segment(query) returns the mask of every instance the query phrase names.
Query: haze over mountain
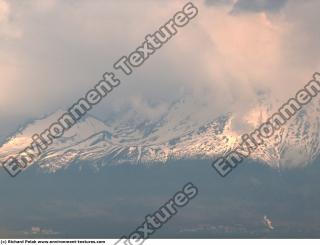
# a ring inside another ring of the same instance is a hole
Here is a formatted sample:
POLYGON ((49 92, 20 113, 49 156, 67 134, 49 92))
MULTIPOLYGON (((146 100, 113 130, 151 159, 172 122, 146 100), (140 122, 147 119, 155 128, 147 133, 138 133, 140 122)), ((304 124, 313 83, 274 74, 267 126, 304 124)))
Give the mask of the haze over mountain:
MULTIPOLYGON (((232 113, 226 113, 218 117, 213 117, 210 111, 210 104, 204 101, 200 101, 190 96, 185 96, 171 105, 167 111, 157 118, 153 119, 142 118, 134 111, 125 111, 115 118, 103 121, 89 115, 85 117, 60 138, 55 140, 38 160, 37 164, 46 171, 53 172, 59 169, 67 167, 71 164, 88 164, 97 167, 112 164, 130 163, 135 164, 141 163, 145 164, 164 163, 171 159, 179 160, 184 159, 206 159, 211 160, 235 148, 238 144, 242 133, 234 124, 234 117, 232 113)), ((315 101, 301 111, 252 154, 251 158, 275 168, 286 168, 303 166, 311 162, 320 154, 320 122, 317 113, 320 109, 315 101)), ((0 160, 3 161, 9 157, 18 153, 30 144, 32 134, 41 132, 64 113, 62 109, 46 117, 34 121, 26 125, 13 134, 0 148, 0 160)), ((266 120, 268 116, 277 111, 262 100, 260 104, 252 109, 248 114, 243 116, 243 124, 247 125, 246 129, 254 129, 266 120)))

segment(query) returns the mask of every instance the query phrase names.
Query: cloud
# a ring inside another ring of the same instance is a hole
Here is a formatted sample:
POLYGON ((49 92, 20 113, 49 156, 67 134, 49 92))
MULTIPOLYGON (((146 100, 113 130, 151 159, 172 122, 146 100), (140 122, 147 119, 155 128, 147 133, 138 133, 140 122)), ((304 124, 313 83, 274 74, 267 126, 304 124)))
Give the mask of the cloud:
POLYGON ((237 1, 236 1, 231 12, 233 14, 243 13, 247 13, 254 12, 252 13, 267 12, 276 12, 283 8, 287 2, 287 0, 239 0, 237 1))
POLYGON ((7 40, 13 38, 18 38, 22 35, 21 34, 20 30, 17 29, 15 25, 12 24, 12 21, 10 21, 11 13, 11 8, 10 4, 6 1, 4 0, 0 0, 0 40, 7 40))
POLYGON ((9 8, 9 4, 3 0, 1 0, 0 3, 0 23, 6 21, 7 21, 9 14, 10 10, 9 8))
MULTIPOLYGON (((319 59, 316 54, 320 52, 318 44, 320 35, 318 10, 320 6, 320 1, 249 1, 228 1, 199 1, 193 2, 199 9, 199 16, 187 26, 178 31, 180 32, 129 77, 119 75, 123 83, 92 112, 99 117, 108 118, 108 113, 118 109, 121 104, 127 104, 148 118, 153 118, 157 113, 162 113, 169 104, 181 96, 181 91, 193 91, 197 99, 208 98, 213 116, 232 111, 241 119, 245 118, 244 114, 251 113, 253 105, 258 105, 264 93, 266 102, 277 106, 295 93, 319 67, 319 59), (232 8, 242 14, 229 15, 232 8)), ((8 124, 11 130, 30 117, 37 117, 71 105, 98 81, 105 71, 112 71, 113 62, 123 55, 127 55, 142 43, 146 34, 152 33, 174 15, 183 5, 185 1, 101 1, 82 1, 36 0, 23 2, 0 0, 2 7, 1 13, 2 23, 12 26, 21 33, 20 37, 11 39, 10 42, 0 42, 0 114, 3 119, 0 123, 1 133, 8 135, 8 124)))
POLYGON ((163 115, 168 109, 168 105, 164 104, 166 103, 158 104, 151 104, 147 101, 143 100, 143 98, 141 97, 132 97, 131 99, 131 103, 133 108, 136 112, 141 114, 142 118, 149 119, 147 120, 152 120, 159 119, 161 115, 163 115))
POLYGON ((226 5, 233 4, 234 2, 234 0, 205 0, 205 3, 209 6, 213 6, 226 5))
POLYGON ((284 8, 287 2, 287 0, 205 0, 205 4, 209 6, 230 6, 231 10, 230 13, 233 14, 238 14, 259 13, 263 12, 268 13, 275 13, 279 11, 283 8, 284 8))

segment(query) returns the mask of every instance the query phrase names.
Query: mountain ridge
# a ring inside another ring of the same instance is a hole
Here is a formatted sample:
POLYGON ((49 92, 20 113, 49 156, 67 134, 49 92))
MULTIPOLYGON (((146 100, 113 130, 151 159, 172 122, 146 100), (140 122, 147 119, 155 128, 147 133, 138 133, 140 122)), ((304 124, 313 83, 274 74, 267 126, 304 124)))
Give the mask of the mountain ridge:
MULTIPOLYGON (((234 117, 232 113, 226 113, 217 117, 210 115, 210 106, 202 103, 198 103, 191 99, 183 98, 170 106, 168 111, 157 120, 145 120, 140 118, 134 113, 125 116, 125 120, 114 121, 110 127, 106 122, 92 116, 88 115, 83 118, 60 138, 55 140, 39 158, 36 162, 43 170, 54 172, 60 169, 67 168, 70 164, 80 162, 89 162, 102 165, 128 163, 136 164, 140 163, 151 164, 156 162, 165 163, 171 159, 205 159, 212 160, 219 156, 228 153, 240 143, 241 134, 234 129, 233 124, 234 117)), ((252 153, 251 158, 262 162, 272 167, 278 168, 283 167, 295 167, 302 166, 310 162, 318 156, 320 151, 320 120, 316 113, 320 111, 313 103, 301 111, 254 152, 252 153)), ((33 134, 41 132, 65 112, 62 109, 42 119, 35 120, 21 128, 8 139, 0 148, 0 160, 4 161, 10 156, 17 154, 31 143, 33 134)), ((244 117, 247 123, 256 126, 264 120, 268 114, 272 113, 272 107, 260 105, 244 117), (253 124, 250 115, 255 115, 253 124)))

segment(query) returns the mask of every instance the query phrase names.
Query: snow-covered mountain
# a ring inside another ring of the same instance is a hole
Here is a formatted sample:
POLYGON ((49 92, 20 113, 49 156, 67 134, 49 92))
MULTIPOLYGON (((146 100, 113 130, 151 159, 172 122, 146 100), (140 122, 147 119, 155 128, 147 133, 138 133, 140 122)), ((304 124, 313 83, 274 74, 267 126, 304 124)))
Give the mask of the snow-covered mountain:
MULTIPOLYGON (((213 159, 233 149, 239 142, 241 134, 232 128, 234 117, 230 112, 218 117, 212 116, 210 104, 196 102, 191 99, 185 98, 171 105, 166 113, 156 120, 143 120, 135 113, 128 113, 119 120, 113 120, 111 125, 92 116, 87 116, 80 121, 70 129, 60 138, 55 141, 37 161, 40 167, 52 173, 59 169, 68 167, 71 163, 84 164, 90 164, 97 167, 102 165, 126 163, 140 163, 151 164, 156 162, 165 163, 171 159, 213 159)), ((313 102, 295 117, 291 119, 288 123, 263 145, 258 148, 250 157, 274 167, 288 167, 303 166, 316 158, 320 151, 319 141, 320 137, 320 126, 318 102, 313 102)), ((0 147, 0 160, 4 161, 10 156, 16 155, 31 143, 31 136, 35 133, 39 133, 46 129, 50 124, 58 119, 64 112, 60 110, 49 116, 32 122, 19 130, 0 147)), ((256 127, 277 109, 269 106, 259 105, 243 117, 247 124, 256 127)))

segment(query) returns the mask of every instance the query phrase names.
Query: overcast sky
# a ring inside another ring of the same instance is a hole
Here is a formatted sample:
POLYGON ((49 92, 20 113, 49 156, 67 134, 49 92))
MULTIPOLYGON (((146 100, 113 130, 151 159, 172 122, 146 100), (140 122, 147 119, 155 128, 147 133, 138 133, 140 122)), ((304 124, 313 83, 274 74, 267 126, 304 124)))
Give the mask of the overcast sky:
MULTIPOLYGON (((121 76, 122 84, 92 112, 103 118, 111 111, 130 105, 142 113, 162 113, 172 101, 182 96, 187 91, 193 91, 195 98, 207 97, 211 101, 213 113, 218 115, 226 111, 246 113, 257 103, 260 93, 267 93, 271 104, 284 102, 303 86, 319 68, 320 18, 319 14, 320 0, 200 0, 192 2, 199 8, 199 15, 185 27, 179 30, 179 34, 172 39, 129 77, 121 76)), ((30 118, 35 118, 62 108, 67 108, 98 82, 105 71, 113 71, 112 64, 123 55, 127 55, 142 43, 146 35, 154 32, 177 12, 188 1, 160 0, 67 0, 32 0, 28 1, 12 0, 0 0, 0 139, 30 118)))

